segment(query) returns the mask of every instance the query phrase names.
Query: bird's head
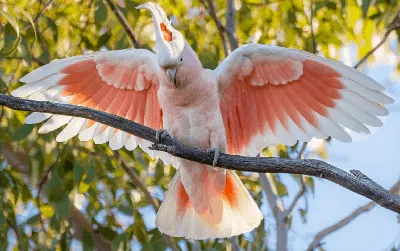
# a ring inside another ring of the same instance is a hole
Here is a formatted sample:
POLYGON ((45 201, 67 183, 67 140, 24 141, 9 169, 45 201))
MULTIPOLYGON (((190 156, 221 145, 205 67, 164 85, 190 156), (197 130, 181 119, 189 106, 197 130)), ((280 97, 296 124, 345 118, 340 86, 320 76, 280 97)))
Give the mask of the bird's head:
POLYGON ((146 9, 151 12, 156 38, 156 53, 159 66, 164 70, 170 81, 176 85, 179 79, 187 79, 189 72, 198 69, 202 69, 201 64, 197 56, 180 32, 173 28, 165 13, 160 6, 151 2, 146 3, 135 7, 138 9, 146 9))

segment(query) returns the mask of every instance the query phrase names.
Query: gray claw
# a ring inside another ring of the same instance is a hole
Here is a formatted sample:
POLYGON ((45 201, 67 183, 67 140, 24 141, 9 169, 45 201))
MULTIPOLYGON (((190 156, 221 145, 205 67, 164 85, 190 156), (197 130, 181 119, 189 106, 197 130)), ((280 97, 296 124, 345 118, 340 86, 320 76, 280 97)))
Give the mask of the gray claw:
POLYGON ((206 151, 209 153, 213 153, 214 155, 213 164, 213 168, 216 165, 220 154, 220 152, 219 148, 215 147, 211 148, 206 151))
POLYGON ((167 130, 162 129, 158 129, 160 130, 157 130, 156 135, 156 140, 161 143, 169 134, 167 130))

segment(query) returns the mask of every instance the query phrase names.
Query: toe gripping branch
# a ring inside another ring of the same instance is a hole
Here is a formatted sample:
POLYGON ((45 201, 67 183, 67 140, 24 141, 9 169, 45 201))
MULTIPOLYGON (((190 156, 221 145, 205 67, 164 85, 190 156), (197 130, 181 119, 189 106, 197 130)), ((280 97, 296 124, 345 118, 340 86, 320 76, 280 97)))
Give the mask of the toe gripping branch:
POLYGON ((213 154, 214 158, 213 159, 213 167, 217 164, 219 156, 220 156, 220 152, 219 148, 215 147, 209 149, 206 151, 210 154, 213 154))
POLYGON ((156 135, 155 137, 158 143, 154 143, 149 149, 154 150, 167 152, 173 154, 175 154, 175 148, 174 146, 164 145, 163 143, 166 137, 170 135, 169 134, 167 130, 163 129, 160 129, 156 131, 156 135))
POLYGON ((156 131, 156 140, 160 143, 162 143, 167 136, 169 136, 169 135, 168 131, 163 129, 160 129, 156 131))
MULTIPOLYGON (((163 142, 167 136, 169 136, 168 130, 160 129, 156 131, 156 136, 155 136, 158 143, 154 143, 149 149, 162 151, 166 152, 173 153, 175 152, 175 147, 166 145, 163 144, 163 142)), ((207 150, 207 153, 212 154, 213 154, 213 168, 217 163, 220 155, 220 151, 219 148, 215 147, 214 147, 207 150)))

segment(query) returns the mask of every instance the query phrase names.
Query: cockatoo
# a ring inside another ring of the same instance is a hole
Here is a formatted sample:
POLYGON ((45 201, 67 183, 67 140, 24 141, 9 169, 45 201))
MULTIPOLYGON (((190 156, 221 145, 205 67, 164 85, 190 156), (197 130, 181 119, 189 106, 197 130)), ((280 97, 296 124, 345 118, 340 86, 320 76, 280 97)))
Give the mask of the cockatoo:
MULTIPOLYGON (((390 104, 395 101, 383 93, 384 87, 369 77, 339 62, 298 50, 258 44, 246 44, 235 50, 214 70, 204 69, 198 57, 181 33, 172 27, 164 11, 155 3, 145 3, 136 8, 151 11, 156 39, 156 54, 144 49, 132 49, 98 52, 54 61, 33 71, 20 79, 25 85, 13 91, 12 95, 34 100, 59 102, 88 107, 117 115, 155 129, 164 129, 173 137, 186 145, 202 149, 214 149, 214 153, 223 152, 248 156, 255 156, 267 146, 277 144, 294 145, 298 140, 308 142, 314 137, 324 139, 330 136, 342 142, 348 142, 352 140, 345 128, 361 134, 369 134, 367 126, 380 127, 382 123, 378 116, 386 116, 389 112, 380 104, 390 104)), ((64 142, 78 134, 81 141, 93 140, 98 144, 109 142, 110 148, 114 150, 124 147, 133 151, 138 145, 151 156, 160 158, 167 164, 172 163, 179 168, 170 184, 165 198, 157 214, 156 225, 161 232, 171 236, 192 239, 225 238, 251 231, 259 225, 263 216, 254 200, 236 174, 231 171, 172 157, 167 154, 149 150, 150 143, 127 133, 88 119, 34 112, 26 118, 25 123, 33 124, 48 120, 39 128, 39 133, 46 133, 67 125, 57 136, 56 141, 64 142)), ((165 136, 164 130, 158 136, 165 136)))

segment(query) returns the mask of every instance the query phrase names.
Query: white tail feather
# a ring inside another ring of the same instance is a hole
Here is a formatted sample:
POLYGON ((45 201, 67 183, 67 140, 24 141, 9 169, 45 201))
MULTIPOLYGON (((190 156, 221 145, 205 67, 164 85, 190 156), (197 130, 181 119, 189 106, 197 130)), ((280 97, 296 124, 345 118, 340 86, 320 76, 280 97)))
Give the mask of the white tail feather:
POLYGON ((156 225, 161 232, 175 237, 184 237, 190 239, 226 238, 248 232, 252 230, 258 226, 263 218, 263 215, 243 184, 235 173, 231 171, 227 171, 227 189, 232 189, 237 203, 233 204, 221 194, 213 200, 210 204, 220 204, 216 201, 222 201, 222 206, 217 206, 217 208, 222 208, 222 219, 216 224, 210 223, 205 215, 196 213, 188 200, 185 201, 184 197, 187 196, 181 182, 181 174, 178 170, 170 185, 164 201, 159 210, 156 219, 156 225))

